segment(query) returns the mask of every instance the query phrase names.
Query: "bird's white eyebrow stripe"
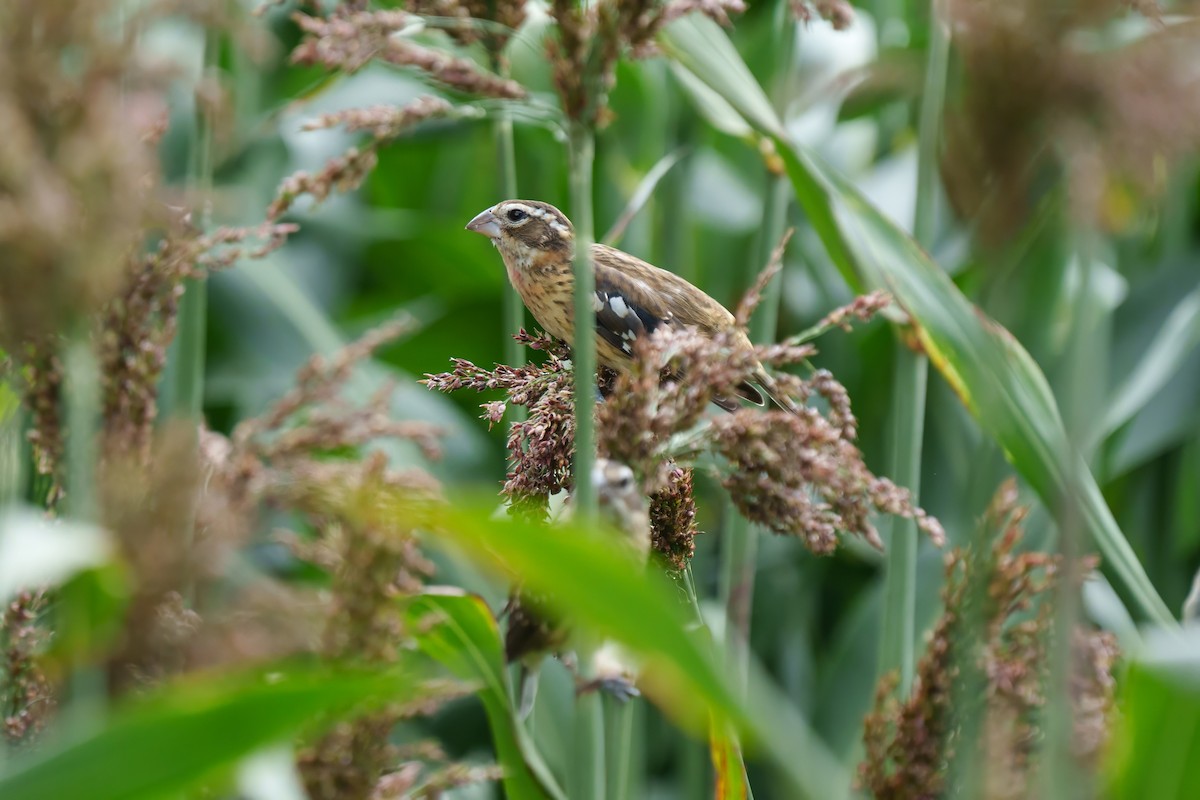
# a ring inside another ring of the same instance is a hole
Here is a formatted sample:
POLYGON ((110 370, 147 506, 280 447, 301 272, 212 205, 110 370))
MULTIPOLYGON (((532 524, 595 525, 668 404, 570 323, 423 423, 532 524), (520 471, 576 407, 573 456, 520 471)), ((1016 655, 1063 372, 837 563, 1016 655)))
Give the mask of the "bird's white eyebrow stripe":
POLYGON ((513 208, 523 210, 529 217, 540 219, 549 223, 552 228, 559 234, 565 236, 570 234, 570 229, 560 221, 558 217, 552 212, 542 208, 527 205, 523 203, 514 202, 504 204, 504 208, 513 208))

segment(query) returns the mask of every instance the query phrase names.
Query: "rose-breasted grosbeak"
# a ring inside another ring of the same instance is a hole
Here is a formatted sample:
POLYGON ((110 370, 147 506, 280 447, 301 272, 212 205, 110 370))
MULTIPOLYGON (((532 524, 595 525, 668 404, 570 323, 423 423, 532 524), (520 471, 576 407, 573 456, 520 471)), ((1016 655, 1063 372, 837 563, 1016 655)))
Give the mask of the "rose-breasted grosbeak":
MULTIPOLYGON (((752 347, 744 331, 737 329, 734 316, 718 302, 681 277, 607 245, 597 243, 592 246, 595 281, 596 348, 599 364, 621 372, 628 368, 636 339, 664 326, 687 326, 706 336, 729 331, 735 346, 752 347)), ((509 279, 531 313, 548 333, 569 343, 573 342, 573 225, 556 207, 540 201, 506 200, 482 212, 469 222, 466 229, 488 236, 501 253, 509 279)), ((760 365, 751 379, 780 407, 794 412, 794 405, 776 389, 776 383, 760 365)), ((763 406, 762 394, 748 382, 737 387, 738 396, 763 406)), ((729 411, 739 407, 734 398, 716 397, 713 402, 729 411)))
MULTIPOLYGON (((521 717, 526 716, 532 707, 536 687, 535 677, 542 660, 549 654, 572 649, 572 629, 549 608, 546 599, 525 593, 517 589, 511 595, 502 616, 506 617, 505 653, 507 662, 519 662, 521 669, 521 717)), ((620 542, 644 564, 651 546, 651 531, 646 503, 631 469, 626 465, 600 457, 595 463, 592 475, 601 519, 622 537, 620 542)), ((623 699, 638 693, 632 686, 632 672, 614 646, 605 646, 596 651, 601 657, 593 661, 595 679, 580 686, 581 690, 603 688, 623 699)), ((569 504, 563 514, 571 513, 569 504)))

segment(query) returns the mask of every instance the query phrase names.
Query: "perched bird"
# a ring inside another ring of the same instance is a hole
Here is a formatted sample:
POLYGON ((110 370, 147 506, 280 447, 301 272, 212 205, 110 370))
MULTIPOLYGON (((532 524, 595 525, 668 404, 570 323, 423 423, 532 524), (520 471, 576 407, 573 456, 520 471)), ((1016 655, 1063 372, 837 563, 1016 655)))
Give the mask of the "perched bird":
MULTIPOLYGON (((505 650, 506 661, 520 664, 521 716, 527 716, 532 707, 536 688, 535 675, 545 656, 574 649, 581 644, 569 626, 551 610, 548 599, 517 590, 512 592, 502 616, 506 617, 505 650)), ((644 564, 651 546, 651 531, 646 503, 631 469, 626 465, 600 457, 595 463, 592 475, 601 517, 621 538, 619 543, 644 564)), ((601 688, 624 700, 638 693, 632 684, 632 672, 623 659, 618 648, 608 645, 596 649, 593 664, 594 679, 579 685, 580 691, 601 688)))
MULTIPOLYGON (((599 364, 621 372, 628 370, 635 341, 661 327, 687 326, 709 337, 724 331, 732 333, 734 346, 752 347, 747 335, 735 325, 735 317, 717 301, 681 277, 607 245, 596 243, 592 247, 595 281, 596 350, 599 364)), ((548 333, 569 343, 573 342, 573 225, 556 207, 540 201, 506 200, 482 212, 468 223, 466 229, 488 236, 500 252, 510 281, 531 313, 548 333)), ((774 379, 759 365, 751 380, 779 406, 791 412, 796 408, 777 388, 774 379)), ((738 396, 763 406, 763 395, 749 381, 736 387, 738 396)), ((740 407, 735 398, 717 397, 714 402, 728 411, 740 407)))

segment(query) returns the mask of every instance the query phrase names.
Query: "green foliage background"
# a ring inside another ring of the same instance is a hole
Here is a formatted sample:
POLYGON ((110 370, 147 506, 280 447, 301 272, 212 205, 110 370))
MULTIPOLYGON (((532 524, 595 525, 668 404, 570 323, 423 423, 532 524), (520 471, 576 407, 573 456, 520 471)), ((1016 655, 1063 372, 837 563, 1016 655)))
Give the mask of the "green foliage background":
MULTIPOLYGON (((1115 183, 1107 202, 1134 204, 1110 225, 1084 229, 1071 220, 1059 175, 1030 190, 1027 222, 998 246, 980 246, 975 221, 957 216, 939 187, 932 196, 933 236, 924 249, 964 296, 1010 331, 1046 375, 1065 423, 1049 457, 1075 467, 1062 445, 1078 446, 1124 539, 1168 608, 1180 609, 1200 559, 1200 297, 1196 160, 1190 151, 1167 171, 1151 197, 1115 183)), ((503 265, 486 240, 462 229, 471 216, 500 200, 493 102, 478 102, 479 117, 428 123, 381 149, 378 166, 359 190, 292 213, 300 232, 268 259, 217 275, 209 282, 203 406, 208 425, 225 432, 287 391, 297 367, 314 352, 328 352, 403 308, 420 320, 419 328, 355 374, 353 391, 367 393, 383 379, 399 382, 395 416, 436 422, 443 430, 446 457, 432 466, 451 498, 492 495, 505 474, 504 425, 489 431, 476 406, 491 396, 432 394, 415 382, 459 356, 487 366, 506 357, 503 265)), ((832 170, 831 194, 853 212, 860 195, 902 230, 911 231, 918 194, 919 113, 932 28, 925 4, 878 2, 860 8, 849 32, 818 23, 796 27, 794 47, 782 44, 780 3, 754 3, 728 35, 780 114, 782 132, 753 117, 751 100, 733 84, 724 107, 685 89, 677 75, 682 56, 619 64, 609 123, 596 137, 595 230, 603 235, 662 158, 679 157, 630 224, 621 247, 686 277, 731 307, 762 266, 764 211, 775 181, 762 156, 762 141, 783 133, 832 170)), ((794 541, 759 533, 750 646, 756 663, 846 774, 861 757, 862 720, 872 701, 880 666, 886 556, 853 545, 821 560, 794 541)), ((1070 477, 1038 485, 1054 469, 1015 448, 990 394, 974 397, 977 421, 939 371, 931 369, 925 408, 897 389, 897 328, 881 320, 821 338, 815 365, 828 369, 850 390, 867 464, 888 476, 896 418, 924 416, 919 476, 921 505, 944 523, 952 544, 965 544, 1003 478, 1019 474, 1024 498, 1034 504, 1026 547, 1058 548, 1056 518, 1097 529, 1103 522, 1043 504, 1058 489, 1082 490, 1070 477)), ((259 22, 271 46, 255 56, 234 39, 220 35, 216 61, 230 102, 215 122, 212 222, 245 225, 259 220, 284 177, 299 169, 314 171, 360 138, 340 131, 301 131, 302 122, 324 112, 373 104, 402 105, 433 89, 414 74, 376 64, 344 78, 286 62, 299 34, 284 10, 270 10, 259 22)), ((852 297, 845 264, 830 256, 830 236, 844 236, 865 289, 891 258, 854 225, 827 231, 801 203, 789 202, 787 220, 799 230, 786 258, 776 339, 800 332, 852 297)), ((633 709, 634 769, 629 797, 698 798, 712 791, 707 744, 684 734, 651 706, 638 702, 633 709)), ((567 154, 554 120, 514 107, 518 194, 568 208, 567 154)), ((692 571, 701 610, 719 640, 724 625, 719 583, 730 521, 720 487, 707 477, 697 483, 701 535, 692 571)), ((556 664, 546 668, 530 746, 559 778, 570 773, 570 679, 556 664)), ((456 756, 484 759, 492 752, 494 711, 469 698, 444 709, 427 727, 456 756)), ((1103 589, 1085 591, 1084 615, 1125 635, 1130 661, 1144 651, 1126 620, 1148 616, 1108 562, 1103 566, 1127 604, 1103 589)), ((163 157, 169 177, 184 185, 195 125, 194 74, 178 80, 163 157)), ((1154 772, 1139 761, 1163 734, 1151 710, 1134 711, 1114 796, 1136 797, 1154 772)), ((556 103, 535 17, 509 45, 512 76, 536 93, 530 107, 556 103)), ((912 648, 938 614, 943 555, 922 540, 917 554, 912 648)), ((182 22, 145 30, 140 46, 192 66, 202 64, 206 31, 182 22)), ((505 586, 459 555, 437 550, 438 582, 462 586, 500 607, 505 586)), ((1182 679, 1162 677, 1148 656, 1130 686, 1196 702, 1194 646, 1182 679)), ((767 759, 750 759, 748 780, 758 798, 792 796, 791 782, 767 759)), ((950 105, 971 88, 952 49, 948 71, 950 105)), ((930 335, 923 343, 939 361, 948 323, 919 319, 930 335)), ((338 703, 380 690, 357 677, 329 696, 338 703)), ((1195 763, 1158 797, 1182 796, 1200 780, 1195 763)), ((1113 43, 1146 29, 1124 16, 1106 28, 1113 43)), ((1016 410, 1049 424, 1029 394, 1016 410)), ((424 463, 414 451, 395 447, 394 463, 424 463)), ((910 313, 944 308, 939 294, 924 307, 900 301, 910 313)), ((299 687, 301 700, 323 707, 318 689, 299 687)), ((1194 740, 1199 723, 1193 713, 1178 740, 1194 740)), ((729 74, 713 53, 711 85, 729 74)), ((15 782, 13 798, 41 796, 15 782)), ((979 351, 958 353, 968 368, 979 351)), ((703 81, 706 64, 688 64, 703 81)))

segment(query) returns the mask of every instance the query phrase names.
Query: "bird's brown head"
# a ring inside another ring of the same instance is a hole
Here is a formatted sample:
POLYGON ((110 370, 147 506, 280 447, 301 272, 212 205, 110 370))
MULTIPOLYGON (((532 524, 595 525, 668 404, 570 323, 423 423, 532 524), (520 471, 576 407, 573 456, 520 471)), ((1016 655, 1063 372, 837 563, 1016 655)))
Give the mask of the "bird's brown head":
POLYGON ((506 259, 521 262, 547 253, 569 258, 573 244, 573 226, 563 213, 550 204, 538 201, 518 200, 506 200, 482 212, 467 224, 466 229, 488 236, 506 259))

